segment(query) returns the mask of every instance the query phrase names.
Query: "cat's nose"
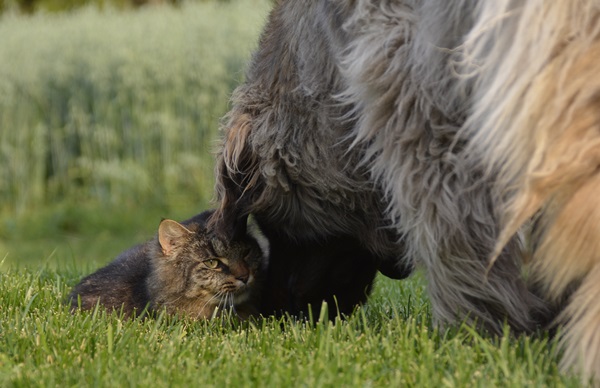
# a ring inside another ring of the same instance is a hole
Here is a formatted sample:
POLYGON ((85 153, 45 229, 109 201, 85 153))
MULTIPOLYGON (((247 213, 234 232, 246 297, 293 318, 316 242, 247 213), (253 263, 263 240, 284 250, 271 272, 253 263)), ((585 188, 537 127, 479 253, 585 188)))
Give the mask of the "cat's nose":
POLYGON ((245 285, 248 281, 249 277, 249 273, 246 273, 236 276, 236 279, 244 283, 245 285))

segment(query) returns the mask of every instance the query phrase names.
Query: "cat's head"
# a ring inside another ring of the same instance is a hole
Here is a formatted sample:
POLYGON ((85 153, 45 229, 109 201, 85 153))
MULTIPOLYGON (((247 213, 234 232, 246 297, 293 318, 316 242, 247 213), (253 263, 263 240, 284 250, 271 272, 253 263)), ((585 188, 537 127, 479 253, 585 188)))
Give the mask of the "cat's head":
POLYGON ((162 221, 159 226, 157 242, 160 251, 153 259, 154 280, 160 284, 161 290, 154 285, 155 293, 161 293, 161 304, 198 315, 206 314, 201 311, 219 306, 230 307, 243 303, 253 294, 266 263, 265 254, 255 239, 247 235, 237 241, 228 241, 218 238, 202 223, 194 222, 184 225, 169 219, 162 221))

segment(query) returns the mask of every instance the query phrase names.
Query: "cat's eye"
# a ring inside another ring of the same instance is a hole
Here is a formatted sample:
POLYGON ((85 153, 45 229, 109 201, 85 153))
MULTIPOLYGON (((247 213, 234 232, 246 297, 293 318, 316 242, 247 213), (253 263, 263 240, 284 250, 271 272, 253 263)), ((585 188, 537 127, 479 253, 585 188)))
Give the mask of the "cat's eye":
POLYGON ((211 269, 215 269, 219 266, 220 262, 219 260, 215 259, 204 260, 203 262, 207 267, 211 269))

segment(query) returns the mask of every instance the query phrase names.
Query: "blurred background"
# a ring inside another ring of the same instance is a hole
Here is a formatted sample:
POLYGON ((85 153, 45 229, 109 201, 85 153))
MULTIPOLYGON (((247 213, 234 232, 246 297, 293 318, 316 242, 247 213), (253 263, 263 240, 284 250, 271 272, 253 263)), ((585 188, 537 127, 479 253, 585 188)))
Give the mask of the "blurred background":
POLYGON ((73 266, 86 273, 110 261, 122 250, 152 237, 161 218, 185 219, 209 207, 213 192, 213 172, 219 122, 228 107, 230 93, 243 79, 244 67, 256 43, 270 5, 268 0, 191 1, 119 0, 0 0, 0 264, 0 272, 8 268, 45 265, 52 267, 73 266))

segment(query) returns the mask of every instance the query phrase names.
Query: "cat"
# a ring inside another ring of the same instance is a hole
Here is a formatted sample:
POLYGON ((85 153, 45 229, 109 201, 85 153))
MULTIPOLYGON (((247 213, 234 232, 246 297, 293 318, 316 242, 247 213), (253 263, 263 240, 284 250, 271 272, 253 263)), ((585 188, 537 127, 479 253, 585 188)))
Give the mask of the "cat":
POLYGON ((268 243, 260 235, 259 231, 251 228, 240 239, 228 241, 218 238, 207 228, 206 221, 214 211, 206 211, 180 223, 167 219, 161 220, 156 238, 123 252, 111 263, 82 279, 73 289, 69 296, 71 310, 91 310, 98 306, 119 311, 126 318, 154 313, 165 309, 167 314, 180 314, 196 319, 207 319, 229 310, 241 320, 257 315, 258 311, 255 305, 260 294, 261 277, 267 266, 268 243))

